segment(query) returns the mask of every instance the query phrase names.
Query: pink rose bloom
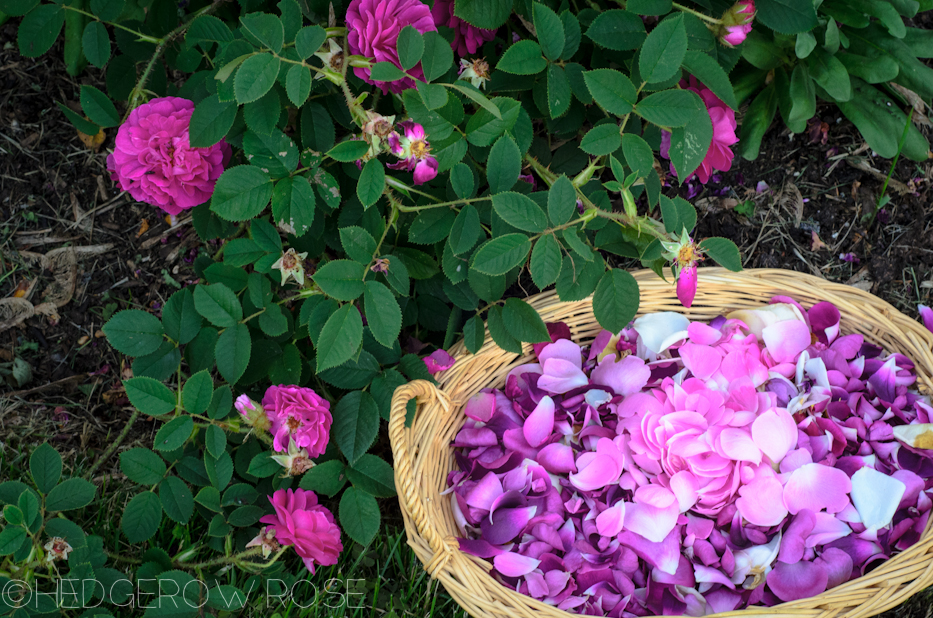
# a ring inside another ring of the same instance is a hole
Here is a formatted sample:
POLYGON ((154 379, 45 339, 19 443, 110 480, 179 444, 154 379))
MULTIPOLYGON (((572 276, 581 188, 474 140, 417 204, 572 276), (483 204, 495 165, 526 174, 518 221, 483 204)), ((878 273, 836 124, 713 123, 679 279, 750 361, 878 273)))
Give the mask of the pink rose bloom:
POLYGON ((313 492, 300 489, 279 489, 269 498, 275 510, 275 514, 262 517, 260 522, 270 525, 275 532, 275 540, 282 545, 292 545, 312 575, 315 571, 315 564, 326 566, 336 564, 343 547, 340 539, 341 533, 331 512, 318 504, 317 495, 313 492))
POLYGON ((205 148, 192 148, 189 144, 189 125, 194 106, 192 101, 176 97, 155 98, 133 110, 124 124, 120 126, 116 137, 114 151, 107 159, 107 168, 113 180, 136 200, 157 206, 166 212, 173 215, 202 204, 211 198, 216 181, 221 175, 231 156, 230 146, 222 139, 215 145, 205 148))
MULTIPOLYGON (((707 183, 714 170, 726 171, 730 170, 734 155, 730 147, 739 141, 735 132, 737 125, 734 111, 727 106, 710 90, 691 76, 689 82, 681 80, 680 84, 682 88, 696 92, 704 102, 709 112, 713 128, 713 138, 707 154, 695 172, 701 183, 707 183)), ((663 131, 660 153, 662 157, 670 159, 669 153, 671 142, 671 132, 663 131)), ((673 176, 678 175, 672 163, 670 169, 673 176)))
POLYGON ((287 452, 290 437, 294 439, 298 448, 307 448, 309 457, 314 458, 324 453, 329 439, 329 432, 332 422, 329 402, 316 394, 312 389, 295 386, 270 386, 263 397, 262 404, 271 421, 274 438, 273 447, 278 452, 287 452))
POLYGON ((432 376, 441 371, 447 370, 455 364, 455 360, 450 354, 443 350, 437 350, 430 355, 424 358, 424 362, 432 376))
POLYGON ((475 53, 484 43, 491 40, 495 37, 496 31, 478 28, 459 18, 454 15, 454 0, 436 0, 431 11, 436 26, 445 26, 453 29, 455 38, 451 48, 460 56, 464 56, 475 53))
MULTIPOLYGON (((401 69, 397 51, 397 39, 402 28, 411 24, 421 34, 437 29, 428 6, 417 0, 352 0, 347 10, 346 23, 348 30, 348 43, 351 54, 374 58, 376 62, 390 62, 401 69)), ((412 79, 406 78, 392 82, 376 82, 370 79, 370 69, 365 67, 354 67, 356 76, 368 83, 378 85, 385 94, 391 89, 395 94, 416 86, 412 79)), ((420 63, 407 73, 423 80, 423 72, 420 63)))

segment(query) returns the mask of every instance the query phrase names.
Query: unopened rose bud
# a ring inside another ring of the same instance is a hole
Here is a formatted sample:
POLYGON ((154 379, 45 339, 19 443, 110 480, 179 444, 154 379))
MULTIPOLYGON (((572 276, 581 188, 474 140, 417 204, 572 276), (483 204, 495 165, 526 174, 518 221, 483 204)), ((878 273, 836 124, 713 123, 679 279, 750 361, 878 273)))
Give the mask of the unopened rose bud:
POLYGON ((727 11, 722 17, 719 32, 720 41, 724 46, 731 47, 737 46, 743 42, 751 30, 756 11, 753 0, 740 0, 727 11))
POLYGON ((248 424, 257 429, 268 431, 271 427, 271 422, 266 413, 262 405, 250 399, 247 395, 243 394, 238 397, 235 401, 234 406, 239 413, 244 417, 248 424))

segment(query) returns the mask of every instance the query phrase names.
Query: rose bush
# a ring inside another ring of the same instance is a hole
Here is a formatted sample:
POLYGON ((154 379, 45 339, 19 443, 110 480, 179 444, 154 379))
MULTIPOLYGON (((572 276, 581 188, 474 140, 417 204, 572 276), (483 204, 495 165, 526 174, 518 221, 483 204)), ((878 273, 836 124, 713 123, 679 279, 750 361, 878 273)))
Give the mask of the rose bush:
MULTIPOLYGON (((469 351, 481 348, 487 330, 499 347, 512 352, 551 341, 551 329, 519 296, 553 287, 566 302, 593 296, 596 319, 612 333, 625 328, 638 309, 638 286, 623 266, 672 267, 681 303, 693 303, 698 263, 741 269, 739 250, 727 238, 694 239, 696 212, 687 201, 662 194, 665 183, 708 179, 731 164, 733 153, 752 156, 777 107, 795 128, 815 111, 815 97, 836 97, 841 63, 869 83, 883 75, 909 87, 925 74, 913 62, 930 47, 925 32, 899 28, 889 11, 851 16, 821 5, 819 17, 809 0, 682 4, 661 2, 597 3, 571 8, 553 1, 392 0, 325 3, 314 0, 52 2, 0 0, 0 12, 24 16, 18 27, 18 49, 27 58, 47 53, 64 27, 69 67, 100 69, 107 92, 86 83, 60 109, 85 135, 119 127, 107 165, 122 191, 193 226, 203 242, 194 263, 194 280, 157 307, 127 306, 102 328, 114 348, 131 359, 122 387, 138 416, 158 422, 152 448, 122 449, 119 436, 91 472, 119 451, 119 469, 137 489, 120 512, 120 538, 135 547, 151 542, 158 559, 114 564, 135 576, 181 580, 204 568, 235 586, 238 569, 267 575, 279 559, 330 565, 341 547, 370 543, 381 526, 379 499, 395 496, 392 469, 378 440, 395 388, 411 379, 431 379, 454 361, 445 350, 462 336, 469 351), (876 54, 858 41, 882 28, 904 35, 876 54), (196 541, 171 535, 177 524, 205 531, 196 541), (738 131, 734 112, 762 85, 738 131)), ((46 554, 76 574, 114 575, 99 540, 57 513, 86 504, 94 495, 78 478, 66 482, 77 498, 59 503, 55 458, 42 446, 30 479, 0 484, 6 524, 0 535, 0 578, 17 571, 31 581, 46 554)), ((581 377, 553 357, 553 384, 575 385, 581 377)), ((901 135, 903 124, 894 108, 882 124, 884 135, 901 135)), ((618 449, 606 444, 598 463, 619 466, 618 449)), ((708 492, 711 505, 735 496, 731 487, 708 492)), ((883 155, 869 121, 858 122, 870 143, 883 155)), ((917 154, 924 144, 911 132, 904 153, 917 154)), ((566 451, 552 448, 555 467, 567 466, 566 451)), ((618 525, 622 514, 612 511, 600 526, 618 525)), ((666 496, 656 492, 649 503, 663 510, 666 496)), ((702 477, 700 464, 683 468, 702 477)), ((528 443, 544 439, 530 429, 528 443)))

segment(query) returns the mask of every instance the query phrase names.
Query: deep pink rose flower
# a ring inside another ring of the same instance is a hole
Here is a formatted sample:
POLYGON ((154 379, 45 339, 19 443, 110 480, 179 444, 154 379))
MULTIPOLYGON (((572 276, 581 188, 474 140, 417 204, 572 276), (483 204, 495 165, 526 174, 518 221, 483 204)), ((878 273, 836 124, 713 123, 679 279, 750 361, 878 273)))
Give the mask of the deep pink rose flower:
POLYGON ((336 564, 343 547, 341 541, 341 532, 331 512, 318 504, 317 495, 313 492, 300 489, 279 489, 269 499, 275 509, 275 514, 262 517, 260 521, 271 526, 275 532, 275 540, 282 545, 291 545, 313 575, 316 564, 326 566, 336 564))
POLYGON ((272 423, 271 431, 274 436, 273 447, 278 452, 287 452, 290 437, 294 439, 297 446, 308 450, 309 457, 314 458, 324 453, 329 439, 329 432, 332 422, 329 402, 316 394, 312 389, 295 386, 270 386, 263 397, 262 404, 272 423))
POLYGON ((195 105, 191 100, 175 97, 156 98, 133 110, 124 124, 120 126, 116 137, 114 151, 107 159, 107 168, 113 180, 136 200, 154 205, 174 215, 210 200, 217 179, 221 176, 231 155, 230 146, 222 139, 215 145, 205 148, 192 148, 189 144, 189 123, 195 105))
MULTIPOLYGON (((397 51, 397 40, 401 29, 408 25, 413 26, 418 32, 423 33, 437 29, 428 6, 417 0, 352 0, 347 10, 346 23, 348 30, 348 41, 351 54, 374 58, 376 62, 390 62, 401 69, 397 51)), ((392 82, 376 82, 370 79, 370 68, 354 67, 356 76, 368 83, 377 85, 386 93, 391 89, 395 94, 416 86, 412 79, 406 78, 392 82)), ((420 63, 407 73, 423 80, 423 72, 420 63)))
MULTIPOLYGON (((707 183, 714 170, 726 171, 730 170, 734 155, 730 147, 739 141, 735 132, 737 125, 734 111, 724 103, 710 90, 691 76, 689 82, 681 79, 680 86, 685 89, 691 90, 699 95, 707 107, 713 125, 713 139, 705 157, 695 172, 701 183, 707 183)), ((662 130, 662 142, 660 152, 661 156, 670 159, 669 152, 671 142, 671 133, 662 130)), ((674 176, 678 175, 672 163, 669 168, 674 176)))
POLYGON ((431 11, 436 26, 445 26, 453 29, 455 38, 451 48, 459 55, 464 56, 475 53, 486 42, 492 40, 495 36, 496 31, 478 28, 459 18, 454 15, 454 0, 436 0, 431 11))

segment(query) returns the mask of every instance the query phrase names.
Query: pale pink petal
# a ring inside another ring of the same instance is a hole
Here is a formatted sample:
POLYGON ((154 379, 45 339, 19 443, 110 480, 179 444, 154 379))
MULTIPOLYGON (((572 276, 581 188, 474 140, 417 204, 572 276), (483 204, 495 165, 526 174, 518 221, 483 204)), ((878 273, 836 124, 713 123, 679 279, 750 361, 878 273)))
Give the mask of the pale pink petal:
POLYGON ((647 383, 651 374, 650 368, 646 366, 644 360, 634 355, 630 355, 617 362, 614 356, 606 356, 591 373, 591 379, 592 383, 609 387, 618 395, 628 396, 641 390, 647 383))
POLYGON ((679 350, 681 358, 683 358, 685 367, 698 378, 705 380, 718 371, 723 358, 721 353, 717 349, 710 346, 693 343, 685 343, 679 350))
POLYGON ((731 589, 735 589, 734 585, 725 574, 719 569, 699 564, 693 564, 694 573, 697 583, 721 584, 726 586, 731 589))
POLYGON ((691 322, 687 329, 690 339, 693 343, 710 346, 718 343, 723 336, 721 331, 702 322, 691 322))
POLYGON ((634 500, 636 503, 649 505, 656 508, 663 509, 668 507, 675 503, 676 498, 673 492, 661 486, 652 484, 639 487, 634 494, 634 500))
MULTIPOLYGON (((593 453, 593 458, 587 458, 588 464, 577 473, 569 476, 570 483, 579 490, 588 491, 601 489, 618 481, 623 469, 613 457, 593 453)), ((578 467, 582 466, 581 462, 582 456, 577 461, 578 467)))
POLYGON ((555 407, 554 400, 550 397, 545 395, 539 402, 532 413, 526 419, 523 426, 523 434, 529 445, 536 448, 542 444, 551 436, 554 427, 555 407))
POLYGON ((806 324, 795 320, 785 320, 771 325, 764 328, 762 333, 765 344, 773 359, 779 363, 795 361, 799 354, 811 344, 811 334, 806 324))
POLYGON ((550 358, 543 366, 543 373, 538 382, 538 387, 553 394, 563 394, 575 388, 588 384, 588 378, 578 366, 562 358, 550 358))
POLYGON ((836 513, 843 509, 848 503, 849 499, 847 494, 852 490, 852 484, 848 476, 841 470, 820 464, 813 463, 804 465, 792 472, 785 486, 783 497, 785 506, 790 513, 795 514, 802 509, 807 508, 816 512, 826 509, 829 513, 836 513))
POLYGON ((600 535, 610 537, 616 536, 623 529, 625 516, 625 503, 621 501, 603 511, 596 517, 596 527, 600 535))
POLYGON ((757 464, 761 462, 761 451, 747 431, 737 428, 727 428, 722 430, 719 437, 719 441, 722 452, 731 459, 738 461, 747 461, 757 464))
POLYGON ((679 514, 679 508, 676 502, 672 502, 667 508, 657 508, 646 504, 630 503, 626 504, 625 523, 625 528, 637 534, 654 543, 661 543, 675 527, 679 514))
POLYGON ((902 497, 906 489, 906 485, 901 481, 870 467, 861 467, 851 478, 851 490, 852 502, 858 511, 863 525, 869 530, 875 530, 888 525, 891 521, 902 497))
POLYGON ((795 447, 797 443, 798 432, 792 416, 783 408, 776 408, 764 412, 757 417, 751 427, 752 438, 759 449, 774 463, 780 463, 791 449, 795 447))
POLYGON ((544 364, 548 359, 555 358, 560 358, 572 363, 581 369, 583 360, 580 346, 569 339, 560 339, 555 342, 545 345, 542 350, 538 355, 539 363, 544 364))
POLYGON ((494 393, 479 393, 470 398, 464 407, 464 414, 471 419, 482 422, 488 422, 495 410, 495 405, 496 399, 494 393))
POLYGON ((677 499, 681 514, 685 512, 695 505, 698 498, 699 483, 695 475, 691 472, 686 470, 682 470, 673 475, 670 480, 670 487, 677 499))
POLYGON ((743 518, 754 525, 769 526, 777 525, 786 517, 788 510, 784 505, 782 498, 785 489, 775 477, 763 477, 748 485, 742 486, 739 490, 740 497, 736 500, 736 507, 743 518))
POLYGON ((789 303, 772 303, 762 308, 751 310, 739 310, 726 315, 727 319, 739 319, 748 326, 750 332, 756 335, 760 340, 766 327, 781 321, 794 320, 806 323, 803 315, 798 307, 789 303))
MULTIPOLYGON (((838 519, 836 515, 821 512, 815 514, 816 520, 816 524, 806 541, 806 546, 811 548, 827 544, 851 534, 852 530, 845 522, 838 519)), ((853 493, 854 491, 854 482, 853 484, 853 493)))
POLYGON ((573 472, 577 470, 574 460, 574 452, 571 446, 559 443, 553 443, 546 446, 539 451, 536 457, 536 461, 550 473, 559 474, 565 474, 573 472))
POLYGON ((532 572, 540 565, 541 561, 536 559, 513 552, 509 552, 497 555, 493 559, 493 563, 496 570, 506 577, 520 577, 532 572))

